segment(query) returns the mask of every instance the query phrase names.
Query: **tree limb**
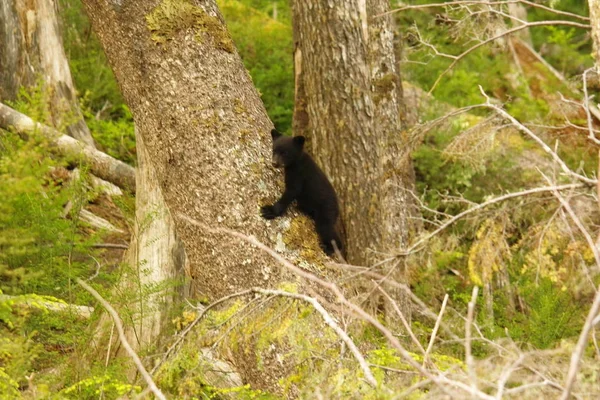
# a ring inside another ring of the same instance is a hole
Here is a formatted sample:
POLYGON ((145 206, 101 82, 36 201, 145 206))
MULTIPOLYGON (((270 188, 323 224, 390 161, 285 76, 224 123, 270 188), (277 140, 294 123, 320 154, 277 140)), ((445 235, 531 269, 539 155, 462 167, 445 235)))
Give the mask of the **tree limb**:
POLYGON ((166 397, 156 385, 152 378, 143 365, 139 357, 135 352, 129 343, 125 335, 123 325, 119 316, 115 310, 97 291, 77 277, 76 282, 92 295, 110 314, 114 322, 118 332, 121 343, 134 362, 138 370, 143 377, 149 387, 157 398, 162 400, 166 400, 166 397))
POLYGON ((111 182, 124 189, 135 192, 135 169, 129 165, 87 145, 69 136, 62 134, 56 130, 40 123, 34 121, 27 116, 11 108, 4 104, 0 103, 0 127, 7 130, 13 128, 17 133, 24 134, 38 132, 50 141, 58 153, 67 156, 73 156, 88 164, 92 173, 102 179, 111 182))

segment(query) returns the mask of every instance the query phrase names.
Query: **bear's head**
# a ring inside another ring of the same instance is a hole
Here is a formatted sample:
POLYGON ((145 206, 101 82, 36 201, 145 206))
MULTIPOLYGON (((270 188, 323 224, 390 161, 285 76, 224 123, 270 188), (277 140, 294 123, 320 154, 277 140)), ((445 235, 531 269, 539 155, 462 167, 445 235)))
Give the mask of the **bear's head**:
POLYGON ((271 134, 273 141, 273 154, 272 163, 275 168, 289 167, 295 163, 301 156, 303 152, 303 146, 306 138, 302 136, 288 137, 284 136, 276 130, 272 129, 271 134))

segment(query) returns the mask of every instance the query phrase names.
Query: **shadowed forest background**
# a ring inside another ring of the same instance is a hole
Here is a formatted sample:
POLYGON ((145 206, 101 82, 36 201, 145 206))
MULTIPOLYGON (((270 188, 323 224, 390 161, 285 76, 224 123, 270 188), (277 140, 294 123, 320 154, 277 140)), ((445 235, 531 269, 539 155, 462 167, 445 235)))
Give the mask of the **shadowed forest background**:
MULTIPOLYGON (((401 221, 386 227, 348 261, 327 258, 319 248, 312 223, 292 208, 285 218, 268 223, 260 219, 259 208, 280 196, 283 176, 270 170, 270 129, 260 117, 262 108, 242 93, 230 101, 230 111, 246 123, 243 127, 219 110, 218 98, 195 106, 152 94, 152 85, 172 85, 173 98, 187 96, 177 80, 197 64, 198 81, 205 81, 201 63, 212 56, 189 46, 209 46, 224 57, 235 57, 236 48, 275 128, 288 135, 306 134, 313 145, 307 148, 338 188, 358 177, 344 175, 332 159, 350 157, 352 136, 329 136, 319 131, 318 102, 329 91, 341 93, 319 63, 319 47, 307 48, 321 25, 308 23, 312 6, 294 11, 289 0, 216 0, 227 30, 208 2, 180 0, 143 1, 153 6, 140 22, 154 53, 140 52, 140 63, 120 64, 108 32, 95 32, 113 15, 110 9, 91 24, 80 0, 37 0, 54 7, 76 98, 66 95, 76 108, 57 108, 60 85, 53 86, 42 70, 15 85, 18 63, 8 64, 9 31, 0 36, 0 148, 0 398, 55 399, 179 398, 184 399, 366 398, 591 399, 600 397, 599 294, 600 188, 597 181, 600 119, 596 96, 600 89, 594 40, 600 29, 600 3, 597 17, 582 0, 384 2, 391 14, 369 15, 369 39, 382 33, 377 18, 390 18, 394 72, 372 64, 380 55, 366 43, 358 43, 374 73, 368 82, 374 104, 365 138, 381 133, 382 178, 366 182, 382 188, 376 207, 383 222, 402 212, 401 221), (231 171, 216 178, 239 203, 257 202, 230 209, 201 185, 216 186, 208 177, 210 151, 180 150, 222 130, 224 139, 234 130, 235 143, 216 155, 231 171), (116 311, 128 337, 155 387, 131 361, 114 321, 87 285, 92 286, 116 311), (70 135, 98 151, 63 150, 60 134, 70 135), (135 81, 122 78, 131 70, 144 72, 147 59, 150 79, 133 95, 135 81), (378 111, 388 106, 393 94, 399 98, 392 122, 378 111), (305 99, 299 93, 298 67, 302 61, 305 86, 305 99), (185 176, 185 162, 205 167, 185 176), (93 161, 99 152, 111 157, 107 164, 93 161), (154 251, 169 237, 166 254, 154 251), (303 125, 302 112, 309 114, 312 126, 303 125), (179 120, 175 111, 189 113, 189 119, 179 120), (183 48, 177 59, 168 46, 183 48), (145 117, 155 110, 157 124, 145 117), (140 98, 134 107, 124 99, 140 98)), ((354 128, 336 108, 336 96, 320 116, 342 132, 354 128)), ((346 215, 365 214, 356 236, 378 224, 367 209, 352 210, 352 193, 346 193, 346 215)), ((5 6, 0 24, 9 27, 9 6, 5 6)), ((85 0, 88 12, 106 1, 85 0)), ((340 54, 351 47, 340 42, 340 54)))

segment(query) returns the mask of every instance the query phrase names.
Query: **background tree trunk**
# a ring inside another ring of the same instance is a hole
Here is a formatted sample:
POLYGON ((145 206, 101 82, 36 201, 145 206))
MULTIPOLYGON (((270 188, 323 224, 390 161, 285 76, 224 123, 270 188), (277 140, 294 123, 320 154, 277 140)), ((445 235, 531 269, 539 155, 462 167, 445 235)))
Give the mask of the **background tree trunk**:
POLYGON ((590 22, 592 29, 592 36, 594 47, 594 51, 593 55, 596 61, 596 69, 599 74, 598 68, 600 68, 600 0, 589 0, 590 18, 590 22))
POLYGON ((405 244, 410 230, 411 201, 406 189, 412 189, 412 170, 406 137, 401 132, 401 87, 390 17, 373 17, 388 10, 389 2, 381 0, 340 2, 331 7, 324 0, 294 1, 294 31, 296 46, 296 78, 297 94, 294 121, 295 134, 307 134, 310 139, 312 153, 330 178, 340 198, 346 234, 348 259, 352 263, 365 265, 377 257, 368 250, 383 251, 399 248, 405 244), (308 127, 296 132, 298 126, 308 127))
POLYGON ((36 85, 39 78, 43 82, 53 126, 61 129, 65 127, 69 135, 94 147, 93 139, 81 114, 58 26, 56 0, 3 0, 0 5, 0 101, 15 99, 21 86, 30 87, 36 85))

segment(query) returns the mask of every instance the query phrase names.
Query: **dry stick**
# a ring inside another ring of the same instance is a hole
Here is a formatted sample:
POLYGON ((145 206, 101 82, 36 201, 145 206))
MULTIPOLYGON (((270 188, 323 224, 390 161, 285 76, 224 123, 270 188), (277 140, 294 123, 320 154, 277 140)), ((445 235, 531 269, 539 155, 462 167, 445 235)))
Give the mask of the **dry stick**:
POLYGON ((143 365, 140 359, 131 346, 126 338, 123 326, 119 316, 115 310, 97 291, 80 279, 76 277, 76 282, 91 294, 110 314, 116 326, 120 340, 127 352, 133 360, 138 370, 143 377, 149 387, 157 398, 163 400, 167 399, 156 385, 152 378, 143 365))
POLYGON ((27 116, 9 107, 4 104, 0 103, 0 127, 7 129, 14 128, 17 133, 26 134, 38 132, 45 138, 56 148, 57 152, 66 155, 74 156, 85 161, 89 164, 90 171, 102 179, 113 183, 122 188, 135 192, 135 169, 129 165, 109 155, 89 146, 69 136, 62 134, 56 130, 40 123, 34 121, 27 116))
MULTIPOLYGON (((590 332, 594 325, 594 320, 600 310, 600 288, 597 288, 593 302, 572 355, 566 381, 565 388, 560 398, 562 400, 567 400, 569 397, 574 385, 577 373, 579 369, 581 359, 587 343, 590 332)), ((600 267, 600 255, 591 236, 570 205, 562 195, 556 191, 552 192, 567 212, 579 230, 581 231, 594 255, 597 267, 600 267)), ((549 179, 545 177, 547 181, 549 179)))
POLYGON ((558 164, 564 173, 572 177, 589 185, 596 185, 598 180, 589 178, 572 171, 558 155, 556 152, 534 133, 528 128, 522 124, 511 115, 500 107, 491 103, 489 98, 481 86, 479 86, 481 94, 486 98, 486 103, 479 106, 495 110, 498 114, 507 119, 520 131, 528 136, 542 147, 545 152, 550 155, 553 160, 558 164))
POLYGON ((396 303, 386 291, 379 285, 374 281, 372 281, 376 286, 379 291, 385 296, 392 305, 395 311, 398 315, 403 325, 407 331, 413 342, 420 350, 424 355, 426 354, 425 350, 422 345, 419 341, 410 327, 410 326, 404 315, 396 303))
POLYGON ((222 228, 212 228, 193 219, 183 214, 178 214, 177 217, 193 225, 214 233, 228 234, 257 247, 271 256, 283 266, 303 278, 313 282, 329 290, 336 295, 338 301, 344 305, 355 315, 374 326, 378 330, 380 331, 389 342, 399 353, 404 360, 421 374, 432 381, 445 393, 449 394, 444 384, 459 388, 472 395, 484 400, 493 400, 494 398, 459 381, 450 380, 445 376, 441 374, 435 375, 423 368, 401 344, 391 331, 384 326, 374 317, 347 299, 336 285, 320 278, 313 274, 298 267, 258 240, 253 236, 248 236, 233 230, 222 228))
POLYGON ((471 387, 475 390, 477 390, 477 384, 475 372, 473 366, 473 358, 471 348, 471 327, 473 323, 475 305, 479 289, 478 286, 474 286, 472 293, 471 301, 468 304, 468 312, 465 327, 465 361, 469 378, 470 379, 471 387))
POLYGON ((492 1, 488 2, 476 0, 468 0, 464 1, 458 1, 447 3, 440 3, 416 5, 409 5, 374 16, 379 17, 398 12, 411 9, 419 9, 437 7, 444 7, 460 5, 504 5, 521 3, 549 11, 556 14, 563 15, 586 21, 590 21, 590 18, 576 14, 551 8, 540 4, 525 0, 492 1))
POLYGON ((525 357, 525 354, 521 353, 518 358, 518 359, 513 362, 501 375, 497 385, 498 389, 497 390, 496 399, 501 400, 506 383, 510 377, 513 371, 521 364, 525 357))
POLYGON ((583 24, 569 21, 562 21, 559 20, 555 21, 542 21, 532 22, 512 28, 485 40, 469 48, 459 55, 452 58, 454 58, 452 62, 438 77, 428 92, 429 95, 434 91, 441 80, 459 61, 475 50, 497 39, 510 34, 533 26, 564 25, 577 27, 585 29, 590 29, 590 25, 583 24))
POLYGON ((229 295, 217 300, 204 308, 200 313, 179 335, 177 339, 167 350, 161 359, 154 368, 149 372, 153 375, 164 362, 172 352, 199 321, 200 321, 209 310, 224 302, 228 300, 236 297, 240 297, 252 293, 251 289, 246 290, 229 295))
POLYGON ((593 127, 591 111, 589 101, 590 99, 588 94, 587 81, 587 74, 595 69, 591 68, 584 71, 583 76, 584 103, 584 109, 586 113, 588 132, 589 130, 588 138, 596 144, 600 144, 600 139, 596 138, 593 127))
POLYGON ((405 256, 417 251, 418 248, 433 237, 460 219, 470 214, 488 206, 511 199, 537 193, 550 192, 554 190, 564 190, 577 188, 585 186, 584 184, 567 184, 563 185, 546 187, 540 187, 526 190, 519 192, 510 193, 492 199, 472 207, 462 212, 451 218, 432 232, 420 239, 408 248, 407 250, 397 253, 397 256, 405 256))
POLYGON ((441 321, 442 317, 444 313, 449 296, 446 294, 443 301, 439 315, 434 326, 433 332, 424 356, 423 365, 425 366, 428 360, 428 358, 429 354, 432 349, 441 321))
POLYGON ((352 340, 347 334, 335 321, 331 316, 316 299, 305 295, 286 292, 279 290, 271 290, 267 289, 253 288, 252 290, 257 293, 286 297, 302 300, 312 305, 316 311, 320 313, 324 321, 329 327, 333 329, 350 350, 359 364, 368 383, 374 387, 378 385, 376 380, 372 374, 368 364, 352 340))

